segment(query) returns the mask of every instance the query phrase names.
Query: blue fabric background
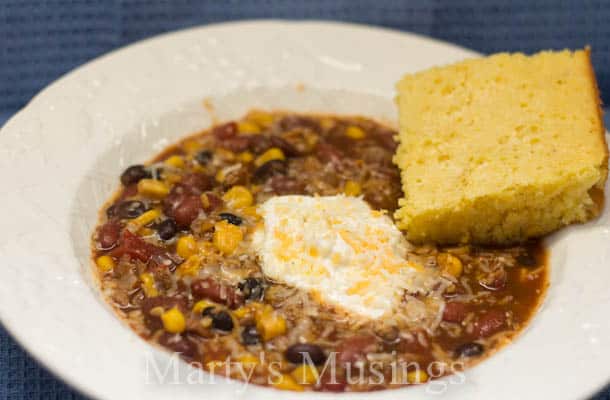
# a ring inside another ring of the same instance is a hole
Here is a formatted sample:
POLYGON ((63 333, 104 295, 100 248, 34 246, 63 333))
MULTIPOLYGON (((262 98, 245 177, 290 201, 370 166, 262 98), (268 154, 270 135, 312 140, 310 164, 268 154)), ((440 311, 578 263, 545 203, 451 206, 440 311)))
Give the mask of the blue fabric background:
MULTIPOLYGON (((156 34, 185 27, 222 21, 259 18, 322 19, 358 22, 411 31, 456 43, 486 53, 501 51, 516 51, 533 52, 539 49, 556 49, 581 47, 588 44, 592 46, 594 63, 603 99, 610 102, 610 2, 597 0, 514 0, 510 1, 454 0, 340 0, 334 1, 312 0, 212 0, 206 1, 172 0, 0 0, 0 125, 48 83, 80 64, 117 47, 156 34)), ((0 399, 77 399, 81 397, 36 364, 0 327, 0 399)), ((595 400, 610 400, 610 390, 606 389, 595 400)), ((587 371, 570 371, 574 379, 587 371)))

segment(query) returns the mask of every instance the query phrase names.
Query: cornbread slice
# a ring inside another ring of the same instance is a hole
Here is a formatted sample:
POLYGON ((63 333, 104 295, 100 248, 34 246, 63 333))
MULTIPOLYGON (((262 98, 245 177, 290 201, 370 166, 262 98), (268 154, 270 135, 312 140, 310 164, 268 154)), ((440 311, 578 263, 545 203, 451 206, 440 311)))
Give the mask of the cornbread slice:
POLYGON ((512 243, 543 235, 567 224, 586 221, 599 213, 607 171, 608 155, 597 87, 588 48, 580 51, 541 52, 532 56, 502 53, 485 58, 470 60, 405 76, 397 85, 400 129, 398 150, 394 160, 400 169, 404 193, 395 216, 400 228, 406 230, 408 239, 418 242, 431 241, 442 243, 468 242, 494 244, 512 243))

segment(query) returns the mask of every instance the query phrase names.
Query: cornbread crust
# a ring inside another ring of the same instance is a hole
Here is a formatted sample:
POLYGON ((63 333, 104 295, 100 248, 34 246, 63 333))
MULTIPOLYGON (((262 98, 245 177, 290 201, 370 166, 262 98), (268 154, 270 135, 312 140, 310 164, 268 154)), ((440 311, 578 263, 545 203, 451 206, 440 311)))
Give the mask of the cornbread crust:
POLYGON ((608 153, 598 89, 590 59, 590 49, 576 51, 542 52, 532 56, 502 53, 481 59, 474 59, 405 76, 397 85, 400 116, 399 147, 393 161, 400 167, 404 196, 395 215, 399 227, 407 231, 408 239, 415 242, 506 244, 541 236, 567 224, 587 221, 600 213, 607 170, 608 153))

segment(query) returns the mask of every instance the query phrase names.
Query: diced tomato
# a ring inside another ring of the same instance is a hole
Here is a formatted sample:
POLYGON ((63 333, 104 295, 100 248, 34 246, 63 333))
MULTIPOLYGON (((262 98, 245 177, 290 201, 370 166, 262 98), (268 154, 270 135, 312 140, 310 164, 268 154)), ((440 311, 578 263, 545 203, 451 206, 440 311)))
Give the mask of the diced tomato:
POLYGON ((118 258, 122 257, 124 255, 128 255, 130 258, 139 260, 146 263, 153 255, 161 255, 167 253, 162 249, 152 244, 148 243, 138 236, 126 229, 122 231, 118 247, 112 250, 111 255, 118 258))
POLYGON ((216 280, 209 278, 194 281, 191 285, 191 289, 193 296, 197 299, 206 298, 221 303, 225 304, 231 308, 235 308, 243 303, 243 297, 239 294, 236 291, 233 287, 219 283, 216 280))
POLYGON ((468 308, 465 303, 461 302, 453 301, 455 302, 447 302, 443 314, 443 321, 458 323, 462 322, 466 316, 468 312, 468 308))

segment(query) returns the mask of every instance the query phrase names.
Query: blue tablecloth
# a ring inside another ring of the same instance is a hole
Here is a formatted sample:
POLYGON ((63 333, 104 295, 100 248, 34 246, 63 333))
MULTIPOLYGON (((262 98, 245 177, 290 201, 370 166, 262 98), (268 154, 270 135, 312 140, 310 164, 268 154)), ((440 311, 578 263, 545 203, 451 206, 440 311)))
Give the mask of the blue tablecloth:
MULTIPOLYGON (((184 0, 0 0, 0 125, 44 86, 64 73, 90 59, 125 44, 159 33, 190 26, 222 21, 257 18, 322 19, 364 23, 411 31, 453 42, 482 52, 513 51, 533 52, 543 48, 573 48, 592 45, 593 59, 602 96, 607 104, 610 100, 610 2, 598 0, 488 0, 338 0, 334 1, 314 0, 210 0, 206 1, 184 0)), ((36 364, 6 333, 0 325, 0 399, 79 399, 83 398, 36 364)), ((610 389, 606 389, 594 400, 610 400, 610 389)), ((576 374, 587 371, 571 371, 576 374)))

